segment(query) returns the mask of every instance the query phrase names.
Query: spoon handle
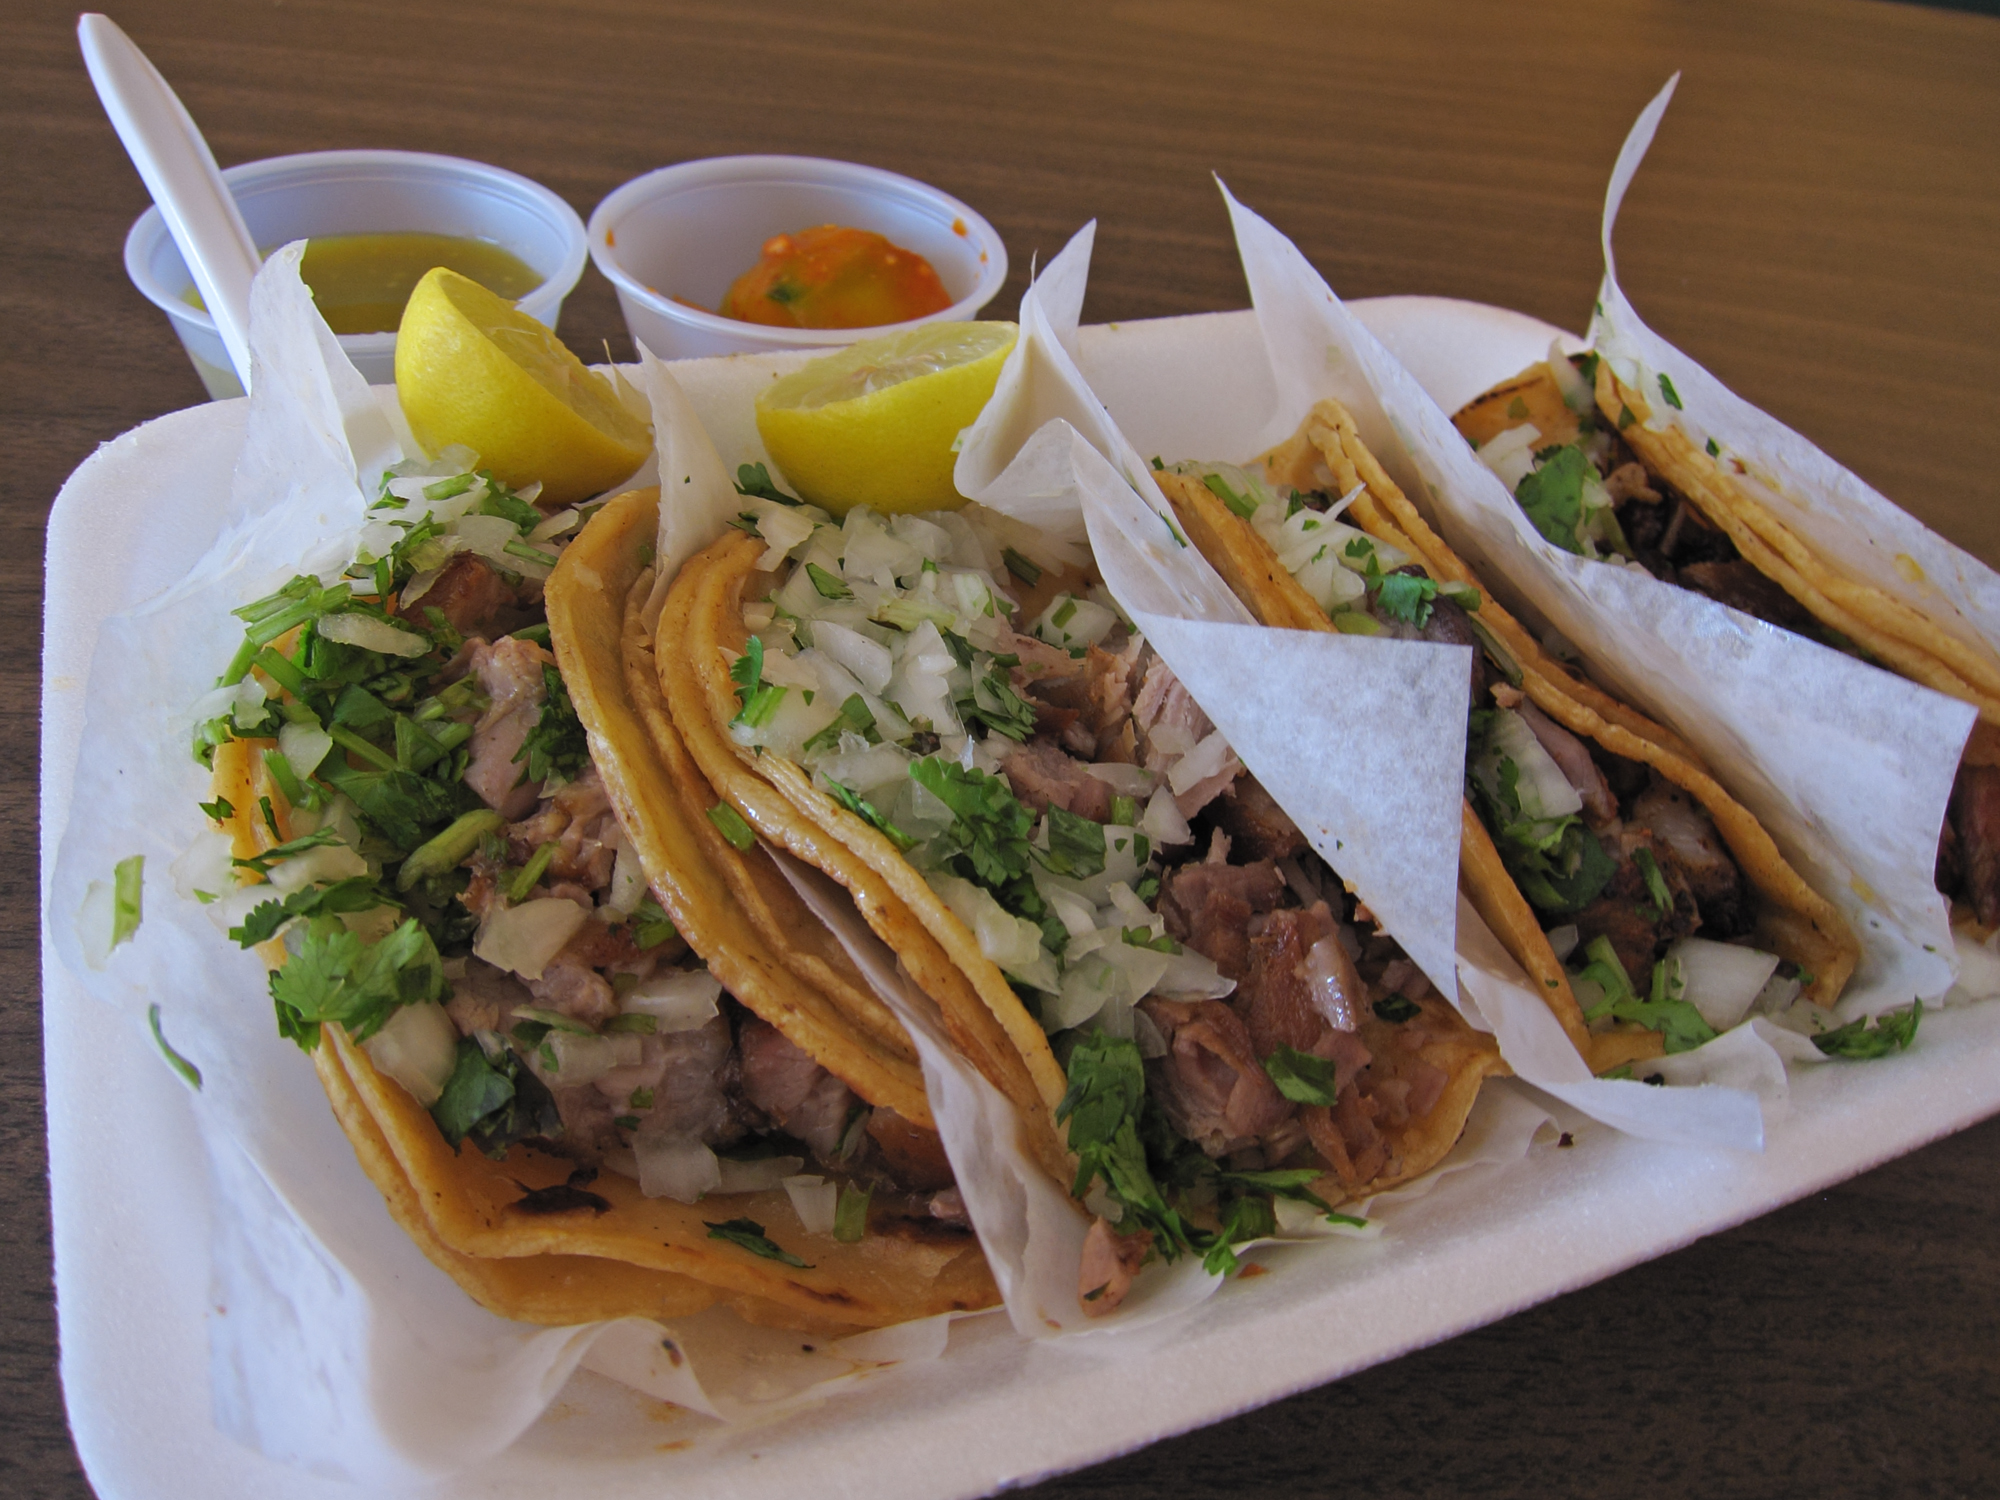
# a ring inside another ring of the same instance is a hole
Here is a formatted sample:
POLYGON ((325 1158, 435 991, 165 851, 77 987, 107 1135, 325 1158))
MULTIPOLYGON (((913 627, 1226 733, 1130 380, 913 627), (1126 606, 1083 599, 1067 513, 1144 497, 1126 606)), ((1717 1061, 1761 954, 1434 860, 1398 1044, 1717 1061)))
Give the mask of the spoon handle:
POLYGON ((79 39, 89 74, 115 129, 159 209, 216 326, 245 391, 251 386, 248 334, 250 285, 262 261, 235 201, 222 180, 210 148, 179 98, 146 56, 116 24, 102 14, 85 13, 78 22, 79 39))

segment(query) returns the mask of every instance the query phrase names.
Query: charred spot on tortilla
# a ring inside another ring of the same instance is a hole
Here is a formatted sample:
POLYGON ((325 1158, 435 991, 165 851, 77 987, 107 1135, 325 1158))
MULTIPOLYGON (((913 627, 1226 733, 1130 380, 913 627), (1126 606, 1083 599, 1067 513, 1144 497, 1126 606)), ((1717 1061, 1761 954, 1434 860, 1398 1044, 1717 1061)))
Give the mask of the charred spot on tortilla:
POLYGON ((524 1184, 517 1183, 523 1190, 523 1196, 508 1206, 513 1211, 533 1215, 552 1215, 586 1209, 599 1214, 609 1212, 612 1206, 606 1198, 585 1189, 597 1178, 597 1168, 579 1168, 567 1181, 538 1189, 530 1189, 524 1184))

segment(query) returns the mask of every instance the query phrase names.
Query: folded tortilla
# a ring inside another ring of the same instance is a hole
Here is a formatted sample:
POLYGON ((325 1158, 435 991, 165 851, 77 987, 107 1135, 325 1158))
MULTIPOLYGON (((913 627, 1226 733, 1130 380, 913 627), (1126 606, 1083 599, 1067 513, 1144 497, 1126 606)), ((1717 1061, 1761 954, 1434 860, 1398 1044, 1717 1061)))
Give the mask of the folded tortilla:
MULTIPOLYGON (((453 1149, 426 1110, 335 1025, 326 1024, 313 1060, 334 1112, 393 1215, 428 1257, 488 1310, 520 1321, 564 1325, 628 1315, 663 1319, 686 1315, 722 1300, 751 1322, 830 1335, 996 1304, 999 1293, 976 1242, 961 1227, 881 1214, 857 1243, 807 1231, 783 1189, 706 1196, 695 1204, 644 1195, 636 1181, 613 1171, 579 1172, 575 1161, 524 1141, 493 1161, 468 1140, 453 1149), (709 1233, 717 1222, 753 1220, 769 1243, 803 1264, 793 1266, 709 1233)), ((657 524, 657 490, 629 492, 607 503, 568 549, 544 588, 552 646, 617 818, 665 912, 725 990, 872 1105, 892 1110, 918 1131, 935 1131, 909 1038, 765 856, 734 850, 687 797, 685 759, 662 716, 647 642, 628 639, 628 598, 643 602, 652 576, 645 555, 657 524)), ((278 793, 254 741, 231 740, 216 749, 215 790, 242 811, 228 821, 240 857, 264 852, 277 838, 248 811, 278 793)), ((276 939, 259 949, 268 964, 284 961, 276 939)))
MULTIPOLYGON (((1360 441, 1351 417, 1337 401, 1319 402, 1295 436, 1259 460, 1271 483, 1354 496, 1348 515, 1362 530, 1412 556, 1433 581, 1479 590, 1477 621, 1490 648, 1506 654, 1525 698, 1556 724, 1624 759, 1645 765, 1700 803, 1760 899, 1755 931, 1758 942, 1813 976, 1806 994, 1823 1005, 1832 1005, 1858 962, 1860 946, 1832 906, 1797 875, 1757 820, 1727 793, 1684 740, 1557 663, 1500 605, 1435 533, 1360 441)), ((1460 879, 1467 898, 1525 970, 1579 1052, 1600 1072, 1660 1050, 1659 1034, 1628 1026, 1593 1032, 1534 909, 1504 865, 1494 841, 1468 801, 1464 813, 1460 879)), ((1263 623, 1297 629, 1336 629, 1326 612, 1281 563, 1266 538, 1206 486, 1185 476, 1156 474, 1190 537, 1263 623)))
MULTIPOLYGON (((894 952, 915 984, 934 1001, 951 1040, 1019 1111, 1026 1145, 1045 1170, 1069 1191, 1084 1192, 1060 1110, 1070 1083, 1042 1025, 964 917, 907 857, 881 824, 836 798, 797 761, 730 733, 740 718, 741 678, 731 672, 751 646, 745 602, 777 592, 788 575, 760 573, 766 543, 733 530, 684 564, 665 595, 657 624, 654 656, 669 730, 698 768, 700 796, 738 815, 756 835, 826 873, 848 890, 865 922, 894 952)), ((1398 1041, 1396 1025, 1371 1013, 1359 1016, 1358 1033, 1388 1078, 1421 1035, 1421 1062, 1444 1074, 1435 1103, 1386 1129, 1390 1150, 1372 1175, 1358 1179, 1330 1154, 1308 1156, 1318 1174, 1313 1190, 1333 1202, 1366 1196, 1434 1168, 1458 1139, 1484 1078, 1507 1071, 1490 1038, 1473 1032, 1451 1006, 1433 994, 1410 1004, 1422 1022, 1398 1041)), ((1258 1058, 1242 1060, 1268 1090, 1258 1058)), ((1045 576, 1035 597, 1053 593, 1045 576)), ((638 658, 628 636, 628 659, 638 658)))

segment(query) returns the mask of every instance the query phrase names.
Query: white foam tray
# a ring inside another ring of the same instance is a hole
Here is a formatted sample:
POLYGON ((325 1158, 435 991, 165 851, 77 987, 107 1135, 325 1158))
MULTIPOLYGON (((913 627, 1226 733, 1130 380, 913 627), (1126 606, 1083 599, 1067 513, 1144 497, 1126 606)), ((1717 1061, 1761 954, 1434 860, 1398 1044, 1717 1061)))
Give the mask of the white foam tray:
MULTIPOLYGON (((1667 1148, 1581 1127, 1573 1150, 1540 1150, 1518 1165, 1440 1191, 1383 1238, 1283 1251, 1269 1258, 1270 1274, 1233 1283, 1176 1331, 1171 1354, 1124 1373, 1074 1347, 1024 1346, 997 1317, 960 1324, 942 1363, 881 1373, 853 1392, 770 1428, 728 1430, 662 1407, 594 1375, 576 1375, 541 1421, 501 1457, 424 1492, 441 1497, 813 1496, 924 1500, 976 1494, 1102 1459, 1451 1337, 1761 1214, 2000 1111, 2000 1004, 1928 1014, 1912 1052, 1869 1064, 1816 1067, 1794 1077, 1792 1114, 1774 1125, 1762 1155, 1667 1148)), ((354 1496, 350 1486, 281 1467, 219 1435, 209 1419, 207 1241, 215 1204, 185 1091, 137 1030, 78 990, 49 946, 44 922, 44 1039, 62 1376, 78 1450, 101 1496, 354 1496)), ((69 801, 85 679, 100 620, 178 577, 205 544, 206 528, 160 510, 153 497, 189 486, 225 498, 246 404, 237 400, 174 413, 105 445, 67 483, 49 519, 43 694, 41 829, 44 890, 69 801)), ((1202 434, 1240 430, 1272 397, 1253 380, 1189 393, 1185 408, 1126 409, 1158 361, 1243 367, 1259 336, 1247 311, 1083 329, 1079 361, 1141 452, 1203 452, 1202 434)), ((1545 353, 1554 330, 1514 313, 1437 299, 1389 297, 1354 307, 1448 410, 1545 353)))

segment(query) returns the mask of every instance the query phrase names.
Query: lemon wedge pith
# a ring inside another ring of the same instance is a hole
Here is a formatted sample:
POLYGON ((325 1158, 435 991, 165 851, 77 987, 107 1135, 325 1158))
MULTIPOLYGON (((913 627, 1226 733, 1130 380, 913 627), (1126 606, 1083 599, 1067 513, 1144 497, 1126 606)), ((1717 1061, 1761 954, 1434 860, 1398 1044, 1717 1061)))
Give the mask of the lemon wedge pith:
POLYGON ((862 505, 886 513, 951 508, 965 503, 952 484, 957 434, 974 422, 993 393, 1003 365, 1017 338, 1016 325, 999 322, 930 323, 887 337, 861 342, 812 362, 771 384, 756 399, 756 421, 767 451, 801 497, 838 515, 862 505))
POLYGON ((621 405, 609 383, 583 366, 550 330, 476 282, 442 267, 428 272, 413 291, 399 327, 395 363, 399 399, 414 436, 432 454, 456 442, 478 451, 482 465, 512 487, 541 480, 543 501, 565 505, 595 495, 635 471, 651 447, 650 432, 621 405))

